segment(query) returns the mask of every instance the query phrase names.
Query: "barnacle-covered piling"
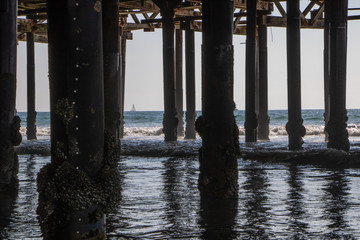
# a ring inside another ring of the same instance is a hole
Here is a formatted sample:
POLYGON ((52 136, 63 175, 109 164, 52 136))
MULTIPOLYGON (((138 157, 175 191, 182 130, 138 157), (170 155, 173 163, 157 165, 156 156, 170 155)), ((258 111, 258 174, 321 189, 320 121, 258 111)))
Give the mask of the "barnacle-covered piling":
MULTIPOLYGON (((105 130, 104 97, 103 48, 102 25, 102 8, 101 1, 93 0, 79 3, 70 0, 62 1, 55 1, 47 0, 49 49, 49 68, 51 108, 51 163, 47 165, 39 172, 38 179, 39 202, 38 211, 40 225, 45 239, 105 239, 105 214, 114 209, 120 197, 120 182, 117 166, 119 158, 120 145, 114 123, 109 128, 105 130)), ((113 123, 113 119, 108 120, 113 123)))
POLYGON ((14 146, 19 145, 22 139, 20 132, 19 134, 20 122, 20 118, 16 116, 15 104, 16 94, 16 48, 17 42, 16 38, 17 22, 17 1, 7 0, 3 0, 0 5, 0 19, 1 23, 0 28, 0 34, 1 38, 0 43, 0 122, 0 189, 7 189, 10 185, 17 177, 17 173, 18 163, 17 156, 14 150, 14 146))
POLYGON ((200 150, 200 172, 198 184, 202 198, 236 198, 238 186, 237 180, 238 176, 237 169, 237 156, 239 155, 238 128, 236 124, 233 112, 235 107, 233 99, 233 54, 232 35, 233 1, 230 0, 219 3, 215 1, 203 1, 203 34, 202 51, 203 77, 202 90, 203 88, 202 115, 197 120, 195 126, 197 131, 202 139, 202 146, 200 150))

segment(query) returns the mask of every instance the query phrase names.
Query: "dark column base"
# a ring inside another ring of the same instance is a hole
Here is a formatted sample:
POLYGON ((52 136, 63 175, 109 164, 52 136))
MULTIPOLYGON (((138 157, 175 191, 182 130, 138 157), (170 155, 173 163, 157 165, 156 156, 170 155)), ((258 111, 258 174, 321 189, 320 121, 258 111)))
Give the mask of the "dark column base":
POLYGON ((195 125, 196 113, 193 114, 186 112, 186 122, 185 137, 183 138, 188 139, 196 139, 195 125))
POLYGON ((28 116, 27 121, 27 129, 26 133, 28 141, 29 140, 35 140, 37 139, 36 132, 37 132, 36 125, 36 118, 37 112, 33 112, 31 116, 28 116))
POLYGON ((203 147, 199 149, 200 155, 199 159, 200 163, 200 171, 198 185, 202 198, 237 198, 238 190, 238 186, 237 181, 238 177, 237 160, 237 154, 233 153, 227 153, 233 151, 234 146, 219 146, 216 148, 205 148, 203 147))
POLYGON ((117 165, 120 154, 118 143, 113 135, 107 134, 105 138, 105 165, 96 176, 91 177, 84 171, 65 161, 60 165, 53 163, 47 165, 40 170, 37 180, 38 184, 39 200, 39 205, 37 210, 40 225, 43 233, 44 239, 105 239, 105 214, 114 211, 121 198, 121 183, 120 174, 117 169, 117 165))
POLYGON ((17 155, 15 152, 14 147, 20 144, 22 140, 22 136, 20 132, 19 133, 20 127, 20 118, 17 116, 15 116, 11 125, 10 130, 10 141, 5 144, 2 140, 3 144, 0 147, 0 189, 6 189, 8 185, 12 183, 17 180, 18 168, 19 168, 17 155))
POLYGON ((12 183, 17 180, 18 168, 19 166, 17 154, 15 152, 14 148, 11 146, 0 146, 0 191, 8 189, 8 186, 12 183))
POLYGON ((338 122, 332 121, 330 120, 326 126, 326 131, 329 135, 328 136, 328 140, 327 147, 329 148, 333 148, 339 150, 349 151, 350 149, 350 145, 348 137, 348 133, 346 129, 346 120, 344 124, 344 122, 338 122))

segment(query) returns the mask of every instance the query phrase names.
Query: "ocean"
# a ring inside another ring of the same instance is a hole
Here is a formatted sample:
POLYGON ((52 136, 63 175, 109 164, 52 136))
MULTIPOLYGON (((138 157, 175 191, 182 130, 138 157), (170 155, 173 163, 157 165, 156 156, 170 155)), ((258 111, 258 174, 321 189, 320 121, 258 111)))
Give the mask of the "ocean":
MULTIPOLYGON (((124 124, 125 137, 140 137, 142 136, 153 137, 162 135, 162 129, 163 111, 125 111, 124 118, 125 126, 124 124)), ((307 132, 306 134, 312 136, 324 135, 324 117, 323 119, 324 110, 318 110, 303 110, 302 115, 307 132)), ((270 122, 270 136, 283 136, 287 135, 285 128, 287 121, 287 110, 269 110, 270 122)), ((348 131, 350 136, 360 136, 360 109, 348 109, 348 131)), ((50 136, 50 116, 49 112, 37 112, 37 135, 41 137, 50 136)), ((240 136, 245 134, 244 128, 245 111, 241 110, 233 111, 240 130, 240 136)), ((18 114, 22 120, 21 125, 21 131, 24 136, 26 132, 26 112, 19 112, 18 114)), ((196 115, 200 116, 202 112, 198 111, 196 115)))
MULTIPOLYGON (((125 112, 125 136, 122 142, 124 152, 129 147, 148 150, 147 154, 139 155, 130 154, 121 156, 118 166, 121 176, 122 198, 116 211, 108 215, 106 220, 107 230, 107 239, 113 240, 124 239, 296 239, 360 239, 360 168, 342 168, 322 167, 309 164, 291 164, 238 159, 239 187, 239 198, 235 201, 220 201, 215 205, 210 205, 201 199, 197 187, 197 181, 199 173, 199 163, 197 150, 201 145, 201 139, 191 141, 180 138, 177 143, 164 143, 161 129, 163 113, 159 111, 145 112, 125 112), (195 152, 186 156, 172 155, 175 151, 183 152, 190 148, 195 152), (155 151, 169 151, 163 156, 156 156, 155 151)), ((38 194, 36 188, 36 177, 41 167, 50 162, 50 156, 46 154, 30 154, 25 152, 19 155, 19 187, 9 194, 2 193, 0 197, 0 239, 43 239, 37 218, 36 209, 38 202, 38 194)), ((271 141, 248 146, 244 142, 244 135, 240 136, 241 149, 255 149, 262 146, 278 151, 286 148, 287 135, 284 127, 287 120, 287 110, 271 110, 270 115, 271 141)), ((303 110, 303 119, 309 135, 304 139, 308 148, 325 147, 323 128, 323 110, 303 110)), ((38 136, 40 140, 32 141, 24 140, 24 144, 28 142, 33 145, 49 144, 50 132, 49 113, 38 112, 37 118, 38 136)), ((353 143, 359 140, 360 126, 360 110, 349 110, 349 132, 353 143)), ((237 122, 241 131, 244 123, 244 111, 235 111, 237 122)), ((18 113, 22 119, 22 132, 25 133, 26 113, 18 113)))

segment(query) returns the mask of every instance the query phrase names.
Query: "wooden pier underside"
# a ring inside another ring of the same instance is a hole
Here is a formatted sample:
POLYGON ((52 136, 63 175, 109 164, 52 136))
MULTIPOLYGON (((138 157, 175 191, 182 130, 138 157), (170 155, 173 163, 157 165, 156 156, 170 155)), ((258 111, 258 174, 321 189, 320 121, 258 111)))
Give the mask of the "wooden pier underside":
MULTIPOLYGON (((131 31, 140 30, 151 32, 158 28, 162 28, 162 20, 159 7, 151 0, 119 0, 120 27, 128 39, 132 38, 131 31)), ((26 41, 26 32, 34 32, 36 42, 47 43, 46 0, 19 0, 18 7, 18 41, 26 41)), ((175 28, 181 28, 181 22, 191 22, 191 28, 198 32, 202 30, 202 0, 188 0, 181 3, 181 6, 175 9, 175 28)), ((266 17, 265 22, 267 26, 274 27, 286 27, 286 8, 280 3, 285 1, 272 0, 266 1, 262 0, 258 0, 257 6, 257 10, 265 13, 264 17, 266 17)), ((324 27, 324 0, 312 0, 307 2, 307 7, 301 12, 301 28, 307 28, 320 29, 324 27)), ((246 0, 234 0, 234 26, 233 33, 236 35, 246 35, 246 0)), ((356 20, 360 19, 360 15, 352 15, 353 10, 360 10, 360 4, 358 8, 349 8, 348 20, 356 20)))

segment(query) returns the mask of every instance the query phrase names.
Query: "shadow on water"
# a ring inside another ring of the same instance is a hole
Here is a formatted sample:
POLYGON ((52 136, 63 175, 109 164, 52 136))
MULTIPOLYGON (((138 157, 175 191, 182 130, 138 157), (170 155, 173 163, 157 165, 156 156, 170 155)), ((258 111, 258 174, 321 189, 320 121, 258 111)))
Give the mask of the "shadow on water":
POLYGON ((236 218, 238 210, 238 199, 200 199, 200 215, 199 224, 202 230, 201 239, 236 239, 237 234, 235 230, 236 222, 236 218))
POLYGON ((0 191, 0 239, 9 239, 10 236, 8 236, 8 231, 4 231, 9 225, 11 221, 11 216, 14 210, 17 197, 18 197, 18 182, 14 182, 16 183, 11 184, 7 190, 0 191))
POLYGON ((296 166, 290 166, 288 170, 289 176, 287 182, 289 186, 289 190, 287 204, 288 205, 287 210, 289 211, 290 219, 290 223, 289 229, 290 227, 290 232, 294 233, 293 238, 297 239, 301 239, 308 234, 307 229, 309 225, 305 222, 303 220, 305 214, 304 205, 304 198, 303 193, 304 191, 302 179, 303 179, 303 174, 301 170, 296 166))
POLYGON ((348 228, 349 227, 345 218, 346 213, 349 209, 348 196, 350 188, 349 186, 349 180, 347 179, 345 170, 332 170, 326 178, 327 183, 323 189, 324 193, 323 201, 325 206, 324 213, 324 218, 328 220, 328 229, 330 232, 326 234, 326 237, 331 239, 338 238, 354 239, 348 228))
MULTIPOLYGON (((126 221, 125 218, 126 218, 122 212, 117 209, 116 211, 107 215, 106 220, 106 225, 107 239, 114 239, 111 235, 117 232, 117 230, 122 229, 123 229, 126 221)), ((126 173, 122 157, 121 156, 118 164, 118 168, 120 175, 120 180, 121 188, 122 190, 123 183, 126 173)), ((122 199, 118 204, 118 209, 122 204, 122 199)))
POLYGON ((262 167, 253 163, 246 167, 248 168, 243 169, 243 174, 246 179, 242 187, 245 192, 243 193, 244 195, 240 202, 244 202, 245 219, 245 223, 242 228, 241 238, 260 239, 267 239, 270 237, 268 231, 268 203, 268 199, 267 194, 268 190, 269 182, 266 172, 262 167))
POLYGON ((170 158, 162 162, 164 166, 164 171, 162 175, 163 179, 163 199, 165 203, 165 219, 168 224, 168 226, 166 230, 170 238, 190 238, 194 237, 194 228, 196 228, 196 215, 198 210, 198 206, 197 204, 199 196, 198 197, 197 182, 195 176, 196 169, 194 160, 189 158, 186 159, 170 158))

